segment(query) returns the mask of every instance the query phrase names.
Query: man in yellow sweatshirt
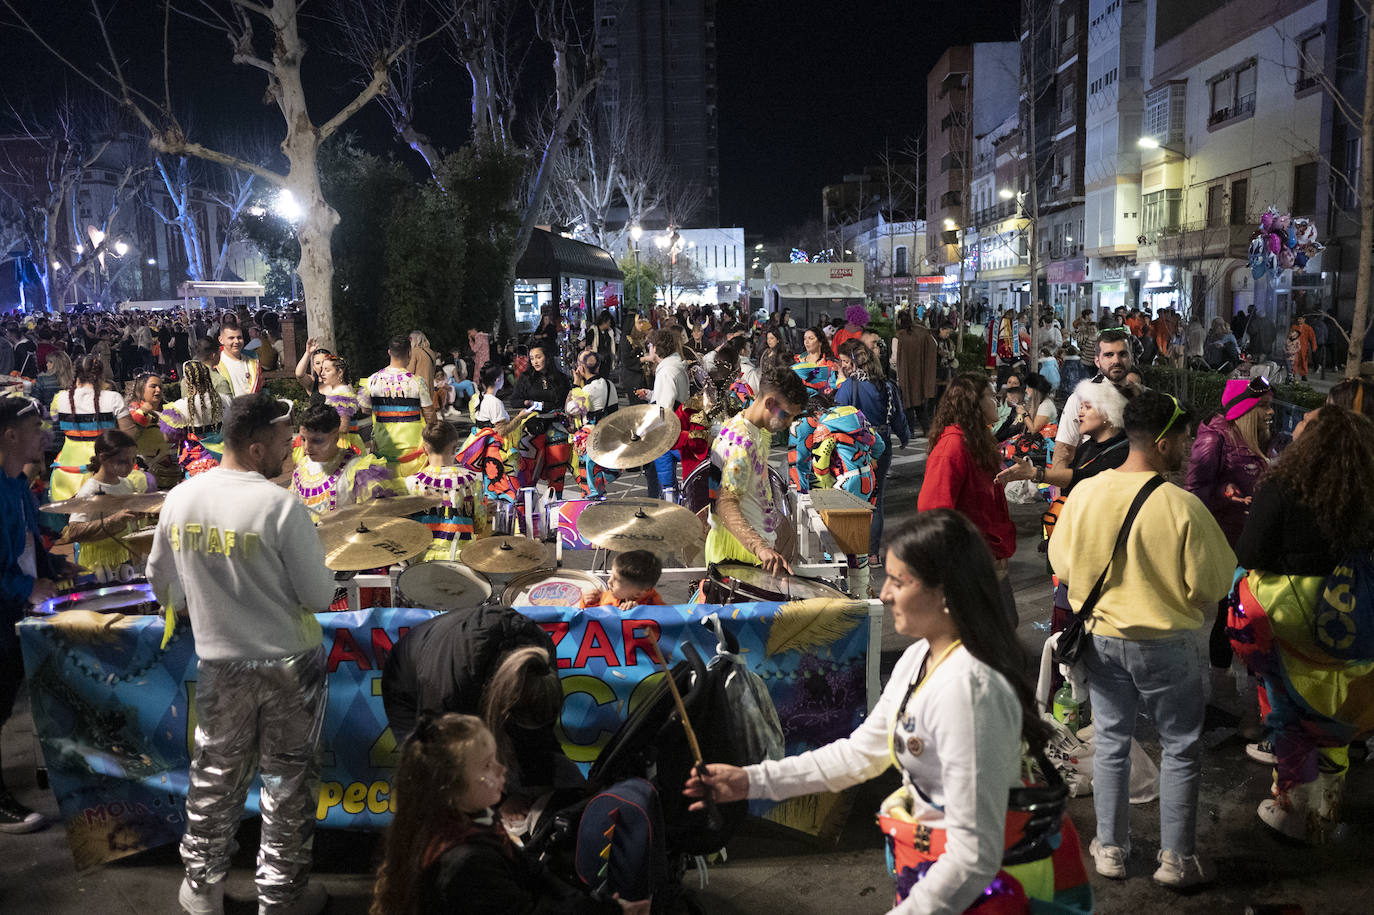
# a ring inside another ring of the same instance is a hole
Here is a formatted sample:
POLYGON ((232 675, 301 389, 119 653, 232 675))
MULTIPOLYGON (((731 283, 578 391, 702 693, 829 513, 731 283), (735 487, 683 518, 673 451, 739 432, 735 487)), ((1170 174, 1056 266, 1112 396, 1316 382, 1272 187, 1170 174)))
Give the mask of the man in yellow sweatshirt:
POLYGON ((1123 879, 1129 850, 1129 747, 1138 709, 1147 712, 1158 728, 1162 749, 1160 813, 1161 847, 1155 881, 1176 889, 1209 881, 1211 872, 1196 854, 1195 839, 1204 704, 1203 673, 1197 636, 1206 608, 1213 608, 1231 586, 1237 561, 1216 521, 1199 500, 1181 488, 1165 482, 1144 500, 1121 550, 1112 555, 1123 522, 1140 489, 1156 475, 1177 471, 1187 456, 1188 414, 1173 397, 1149 390, 1128 402, 1123 419, 1132 450, 1120 468, 1103 472, 1078 484, 1065 505, 1050 542, 1049 559, 1058 576, 1068 584, 1069 603, 1077 612, 1105 567, 1109 571, 1087 627, 1093 635, 1078 662, 1087 679, 1094 718, 1093 786, 1098 835, 1089 846, 1099 875, 1123 879))

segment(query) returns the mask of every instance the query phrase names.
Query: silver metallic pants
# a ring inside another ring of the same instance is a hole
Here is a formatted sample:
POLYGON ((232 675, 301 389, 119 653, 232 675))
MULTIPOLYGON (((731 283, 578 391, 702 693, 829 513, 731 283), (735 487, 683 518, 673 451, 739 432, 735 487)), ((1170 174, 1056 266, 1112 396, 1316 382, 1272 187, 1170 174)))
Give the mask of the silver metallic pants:
POLYGON ((225 879, 249 787, 256 772, 261 771, 261 841, 255 878, 262 912, 294 902, 308 883, 319 775, 318 751, 327 697, 325 650, 321 648, 276 660, 200 661, 195 706, 197 721, 186 809, 187 828, 180 847, 188 881, 198 890, 225 879))

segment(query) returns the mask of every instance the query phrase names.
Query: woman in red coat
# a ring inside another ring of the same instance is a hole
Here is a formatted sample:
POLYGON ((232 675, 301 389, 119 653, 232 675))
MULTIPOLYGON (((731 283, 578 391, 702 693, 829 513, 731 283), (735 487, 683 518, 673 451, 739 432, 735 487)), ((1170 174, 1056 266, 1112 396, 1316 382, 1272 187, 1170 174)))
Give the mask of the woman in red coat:
POLYGON ((1009 560, 1016 550, 1016 531, 1010 515, 1003 487, 996 484, 995 477, 1001 468, 1001 459, 990 426, 997 418, 996 396, 989 378, 976 372, 958 375, 950 384, 939 403, 931 425, 935 435, 918 498, 919 511, 948 507, 960 511, 980 530, 994 557, 1004 606, 1016 624, 1017 614, 1007 573, 1009 560))

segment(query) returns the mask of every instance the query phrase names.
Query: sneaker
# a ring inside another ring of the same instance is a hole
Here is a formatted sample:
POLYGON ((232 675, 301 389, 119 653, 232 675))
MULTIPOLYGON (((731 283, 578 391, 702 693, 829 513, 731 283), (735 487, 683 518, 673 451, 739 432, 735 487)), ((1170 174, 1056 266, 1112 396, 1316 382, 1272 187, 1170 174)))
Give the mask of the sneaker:
POLYGON ((1171 850, 1165 849, 1159 852, 1158 858, 1159 866, 1153 875, 1154 881, 1169 888, 1183 889, 1207 883, 1214 879, 1210 867, 1197 855, 1181 856, 1171 850))
POLYGON ((1252 760, 1266 765, 1273 766, 1277 765, 1277 758, 1273 751, 1272 743, 1268 739, 1246 745, 1246 753, 1252 760))
POLYGON ((0 832, 15 834, 29 833, 44 828, 48 822, 47 818, 21 804, 6 790, 0 793, 0 832))
POLYGON ((293 903, 283 906, 277 906, 269 907, 260 900, 259 905, 259 915, 317 915, 325 909, 329 901, 329 895, 322 885, 313 882, 307 884, 299 896, 293 903))
POLYGON ((183 879, 178 894, 178 901, 182 910, 190 915, 224 915, 224 884, 222 880, 212 884, 202 890, 195 889, 188 880, 183 879))
POLYGON ((1126 851, 1119 846, 1103 846, 1097 838, 1093 838, 1090 843, 1089 851, 1094 860, 1096 871, 1100 876, 1118 880, 1126 878, 1126 851))

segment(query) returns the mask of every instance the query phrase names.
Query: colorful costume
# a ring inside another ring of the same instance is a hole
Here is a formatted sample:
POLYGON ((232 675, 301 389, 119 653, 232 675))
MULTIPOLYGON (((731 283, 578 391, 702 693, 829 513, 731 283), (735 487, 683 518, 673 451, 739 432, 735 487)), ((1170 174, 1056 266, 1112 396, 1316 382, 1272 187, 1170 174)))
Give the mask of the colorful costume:
POLYGON ((493 500, 515 501, 519 488, 519 482, 509 462, 512 455, 507 446, 506 439, 499 434, 493 425, 474 425, 467 440, 458 448, 457 459, 458 463, 481 475, 484 496, 493 500))
POLYGON ((454 541, 466 541, 487 535, 490 529, 482 493, 482 477, 469 467, 452 465, 437 467, 428 466, 403 480, 407 492, 414 495, 429 494, 441 495, 443 500, 440 506, 411 517, 424 523, 431 529, 433 540, 424 561, 452 559, 452 545, 454 541))
POLYGON ((145 402, 139 401, 130 404, 130 417, 140 429, 135 438, 137 455, 143 460, 154 478, 159 489, 169 489, 183 480, 183 474, 177 462, 176 448, 169 442, 159 426, 159 411, 145 402))
POLYGON ((368 378, 358 396, 360 407, 373 413, 373 438, 377 454, 385 459, 401 477, 409 476, 425 466, 426 459, 420 442, 424 427, 422 410, 432 405, 429 388, 419 377, 405 370, 388 366, 368 378))
POLYGON ((808 356, 805 354, 795 357, 793 369, 802 379, 811 396, 833 393, 834 387, 834 380, 838 372, 838 365, 834 360, 822 358, 818 361, 810 361, 808 356))
POLYGON ((345 384, 327 393, 322 391, 326 404, 337 412, 345 426, 346 431, 341 434, 339 440, 339 448, 350 448, 360 453, 365 453, 369 450, 361 437, 359 427, 355 421, 362 411, 358 396, 352 388, 345 384))
MULTIPOLYGON (((190 410, 186 397, 164 406, 159 418, 159 427, 168 442, 176 449, 177 461, 187 478, 197 475, 218 466, 223 452, 221 424, 198 422, 192 417, 208 416, 210 411, 204 403, 198 404, 195 411, 190 410)), ((222 398, 222 410, 227 411, 230 400, 226 395, 214 394, 222 398)))
MULTIPOLYGON (((591 430, 599 419, 611 412, 607 409, 597 411, 591 410, 591 398, 583 387, 575 387, 570 392, 566 408, 567 414, 573 422, 582 421, 570 437, 576 478, 584 498, 594 499, 604 497, 610 484, 619 477, 620 471, 598 465, 587 457, 586 449, 591 430)), ((602 380, 610 392, 609 383, 602 380)))
POLYGON ((341 450, 331 461, 322 464, 309 459, 302 453, 298 454, 289 489, 316 515, 324 515, 351 504, 359 504, 403 493, 404 489, 384 460, 369 454, 360 454, 351 450, 341 450))
POLYGON ((233 358, 221 348, 220 358, 215 368, 229 383, 233 396, 238 396, 259 391, 262 386, 262 372, 260 364, 256 356, 250 352, 245 351, 241 353, 241 358, 233 358))
POLYGON ((812 466, 820 488, 840 488, 876 504, 877 492, 874 471, 877 460, 887 448, 883 438, 877 435, 858 408, 850 406, 833 407, 820 417, 811 439, 812 466))
POLYGON ((819 416, 807 412, 793 422, 789 433, 788 470, 791 483, 801 493, 809 492, 812 484, 812 438, 819 423, 819 416))
MULTIPOLYGON (((1348 743, 1358 735, 1374 729, 1374 654, 1369 641, 1369 608, 1359 606, 1349 591, 1341 595, 1323 591, 1328 578, 1251 571, 1238 585, 1228 615, 1228 632, 1235 652, 1262 682, 1261 709, 1277 761, 1275 795, 1281 806, 1298 799, 1307 813, 1307 839, 1321 843, 1338 820, 1341 793, 1348 764, 1348 743)), ((1333 578, 1343 573, 1339 566, 1333 578)))
POLYGON ((675 447, 682 459, 682 471, 684 481, 703 462, 708 458, 710 447, 710 416, 702 405, 700 396, 694 396, 687 405, 679 405, 675 411, 682 429, 675 447))
MULTIPOLYGON (((784 514, 780 505, 776 503, 768 472, 772 435, 768 430, 754 425, 741 414, 729 420, 714 441, 711 450, 710 492, 729 491, 738 498, 741 516, 752 530, 761 535, 765 544, 770 547, 776 542, 777 532, 784 522, 784 514)), ((716 512, 717 500, 713 498, 709 518, 710 527, 705 546, 705 558, 708 563, 735 560, 757 565, 761 562, 724 525, 716 512)))
POLYGON ((548 482, 552 499, 561 499, 572 450, 568 430, 560 414, 546 414, 531 416, 523 423, 517 446, 517 465, 516 474, 519 487, 529 487, 544 479, 548 482))
POLYGON ((50 481, 50 501, 58 501, 73 498, 90 475, 86 468, 94 454, 94 441, 102 432, 118 429, 118 419, 129 413, 122 396, 112 391, 96 391, 89 387, 80 387, 75 394, 75 405, 70 391, 61 391, 52 399, 51 412, 64 439, 62 447, 53 463, 50 481))
MULTIPOLYGON (((77 562, 85 570, 93 573, 98 581, 104 582, 118 579, 120 569, 130 562, 131 556, 128 550, 116 540, 110 537, 105 539, 85 541, 79 544, 76 553, 77 562)), ((79 491, 77 495, 113 494, 126 495, 156 491, 156 485, 149 473, 136 468, 131 474, 114 484, 102 485, 93 477, 87 480, 79 491)), ((101 520, 97 515, 78 513, 72 516, 71 523, 82 523, 101 520)), ((146 522, 135 522, 118 533, 122 536, 148 526, 146 522)))

